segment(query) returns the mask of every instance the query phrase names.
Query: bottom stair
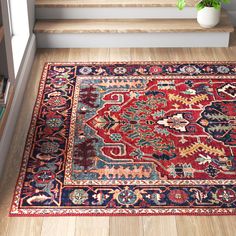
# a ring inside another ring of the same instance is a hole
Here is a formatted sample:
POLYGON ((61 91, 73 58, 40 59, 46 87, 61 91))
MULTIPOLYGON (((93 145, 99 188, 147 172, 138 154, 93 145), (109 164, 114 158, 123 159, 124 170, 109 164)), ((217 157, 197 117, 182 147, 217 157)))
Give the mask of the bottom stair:
POLYGON ((221 20, 220 24, 213 28, 209 29, 205 29, 200 26, 195 19, 126 19, 122 20, 116 19, 109 19, 103 20, 99 19, 89 20, 83 20, 79 19, 75 20, 41 20, 37 21, 34 29, 37 39, 38 47, 43 48, 79 48, 88 47, 92 48, 115 47, 121 48, 124 47, 203 47, 228 47, 230 34, 234 29, 226 14, 222 14, 221 20))

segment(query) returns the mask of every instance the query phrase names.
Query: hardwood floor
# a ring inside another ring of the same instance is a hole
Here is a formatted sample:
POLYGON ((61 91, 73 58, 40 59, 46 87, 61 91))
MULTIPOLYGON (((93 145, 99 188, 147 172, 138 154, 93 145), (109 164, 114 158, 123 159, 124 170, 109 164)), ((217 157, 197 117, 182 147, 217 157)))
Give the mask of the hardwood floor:
POLYGON ((236 229, 236 216, 214 216, 210 217, 204 216, 180 216, 114 217, 33 217, 29 218, 25 217, 12 218, 8 217, 8 213, 20 165, 26 137, 29 126, 34 103, 43 66, 45 62, 64 62, 71 61, 75 62, 92 61, 191 61, 236 61, 236 34, 233 34, 231 48, 205 49, 49 49, 44 49, 38 50, 25 94, 20 114, 16 114, 18 117, 18 121, 5 168, 5 172, 1 180, 0 193, 0 235, 3 236, 61 236, 91 236, 141 236, 145 235, 152 236, 160 235, 177 236, 191 235, 208 236, 231 236, 235 235, 236 229))

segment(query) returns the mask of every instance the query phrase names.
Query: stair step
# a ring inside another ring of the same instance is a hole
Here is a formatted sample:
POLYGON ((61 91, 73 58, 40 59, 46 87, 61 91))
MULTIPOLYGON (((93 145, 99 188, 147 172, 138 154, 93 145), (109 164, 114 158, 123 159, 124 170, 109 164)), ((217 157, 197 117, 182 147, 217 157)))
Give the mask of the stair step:
POLYGON ((119 20, 115 19, 105 20, 100 19, 98 20, 58 20, 38 20, 35 25, 34 32, 37 33, 56 33, 63 34, 70 33, 74 34, 81 33, 151 33, 170 32, 174 32, 178 33, 183 32, 233 32, 234 29, 227 16, 228 15, 222 14, 221 21, 219 25, 213 28, 209 29, 202 28, 195 19, 183 19, 179 20, 167 19, 125 19, 119 20))
POLYGON ((150 18, 157 19, 164 18, 173 19, 177 19, 196 18, 197 10, 193 7, 195 0, 188 1, 188 5, 185 9, 181 11, 177 8, 176 4, 177 0, 114 0, 110 1, 104 0, 36 0, 36 19, 128 19, 143 19, 150 18))
POLYGON ((109 20, 37 20, 34 30, 39 48, 124 48, 131 47, 136 48, 140 47, 144 48, 159 47, 228 47, 230 34, 234 29, 226 14, 222 14, 221 23, 216 27, 209 29, 201 28, 195 20, 191 19, 177 20, 143 19, 133 20, 129 19, 117 20, 118 19, 109 20))
MULTIPOLYGON (((36 7, 44 7, 42 8, 49 7, 59 8, 64 7, 76 7, 74 8, 83 7, 176 7, 176 0, 110 0, 112 1, 104 0, 36 0, 36 7)), ((188 6, 194 6, 197 1, 198 0, 190 0, 186 2, 188 6)))

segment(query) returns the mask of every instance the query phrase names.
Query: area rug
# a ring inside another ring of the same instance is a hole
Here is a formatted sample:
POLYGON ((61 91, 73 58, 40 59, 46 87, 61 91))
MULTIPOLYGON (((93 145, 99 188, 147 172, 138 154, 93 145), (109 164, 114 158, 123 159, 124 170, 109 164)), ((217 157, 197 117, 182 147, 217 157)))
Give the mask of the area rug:
POLYGON ((109 215, 212 215, 236 214, 236 63, 216 62, 183 63, 165 62, 140 62, 138 63, 47 63, 44 69, 25 147, 22 164, 13 199, 10 216, 18 216, 109 215))

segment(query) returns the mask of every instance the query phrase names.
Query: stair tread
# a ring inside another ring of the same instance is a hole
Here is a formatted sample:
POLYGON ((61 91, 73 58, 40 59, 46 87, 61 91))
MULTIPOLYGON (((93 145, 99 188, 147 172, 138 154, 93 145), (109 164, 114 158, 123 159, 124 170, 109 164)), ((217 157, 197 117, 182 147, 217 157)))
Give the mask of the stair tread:
MULTIPOLYGON (((175 7, 176 5, 177 0, 114 0, 110 1, 106 0, 36 0, 36 7, 175 7)), ((198 0, 190 0, 186 2, 188 6, 194 6, 197 1, 198 0)))
POLYGON ((208 29, 203 28, 197 23, 196 19, 121 19, 105 19, 83 20, 79 19, 73 20, 38 20, 35 25, 34 32, 37 33, 137 33, 172 32, 233 32, 234 28, 227 15, 226 14, 222 14, 220 23, 216 27, 208 29))

